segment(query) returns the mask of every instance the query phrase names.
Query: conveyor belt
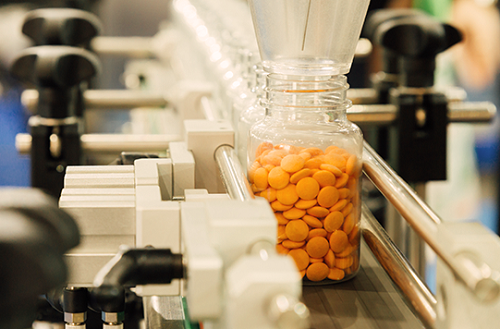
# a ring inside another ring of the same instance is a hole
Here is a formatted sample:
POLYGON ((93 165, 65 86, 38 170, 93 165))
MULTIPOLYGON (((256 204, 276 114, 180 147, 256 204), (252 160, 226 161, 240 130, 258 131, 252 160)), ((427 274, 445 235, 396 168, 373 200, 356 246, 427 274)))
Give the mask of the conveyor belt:
POLYGON ((303 298, 311 313, 311 329, 349 328, 353 329, 357 328, 364 329, 378 328, 383 329, 395 329, 400 328, 405 329, 424 328, 424 326, 405 301, 403 296, 374 257, 367 245, 363 241, 361 249, 361 267, 355 278, 346 282, 337 284, 317 286, 303 286, 303 298))

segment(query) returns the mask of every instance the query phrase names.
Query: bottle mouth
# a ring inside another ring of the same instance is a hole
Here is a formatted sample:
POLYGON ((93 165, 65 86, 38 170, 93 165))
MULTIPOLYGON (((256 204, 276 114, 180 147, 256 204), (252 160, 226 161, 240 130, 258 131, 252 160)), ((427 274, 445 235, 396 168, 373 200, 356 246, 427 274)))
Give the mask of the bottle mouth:
POLYGON ((324 59, 325 60, 317 59, 313 60, 309 59, 283 59, 279 60, 273 59, 275 60, 264 60, 262 63, 265 70, 272 74, 290 74, 295 75, 299 74, 305 76, 324 76, 326 77, 345 74, 349 73, 351 65, 351 62, 343 63, 338 63, 332 60, 324 59))

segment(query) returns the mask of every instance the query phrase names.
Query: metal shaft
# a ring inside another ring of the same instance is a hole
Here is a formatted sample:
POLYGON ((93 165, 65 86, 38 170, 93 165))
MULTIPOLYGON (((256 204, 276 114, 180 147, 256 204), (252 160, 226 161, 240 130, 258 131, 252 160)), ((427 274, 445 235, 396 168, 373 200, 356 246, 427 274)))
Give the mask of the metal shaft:
MULTIPOLYGON (((85 154, 104 154, 109 153, 113 154, 121 152, 165 152, 170 142, 181 141, 181 137, 177 135, 137 135, 115 134, 85 134, 81 136, 81 143, 82 149, 85 154)), ((24 154, 29 154, 31 147, 31 135, 27 134, 18 134, 16 137, 16 147, 19 153, 24 154)))
POLYGON ((227 191, 231 199, 244 201, 254 199, 254 196, 245 174, 242 168, 238 158, 235 153, 234 148, 228 145, 221 145, 215 150, 214 156, 219 168, 222 180, 227 191))
POLYGON ((434 296, 402 254, 378 222, 373 216, 367 206, 363 204, 361 225, 363 237, 369 247, 374 255, 396 285, 401 289, 408 301, 415 309, 423 322, 429 327, 433 327, 436 321, 436 308, 437 302, 434 296))
POLYGON ((490 268, 487 264, 483 263, 480 268, 465 263, 456 259, 438 239, 438 226, 441 222, 440 218, 424 203, 405 181, 400 178, 369 145, 365 141, 363 156, 363 169, 365 173, 381 192, 392 204, 405 219, 413 229, 434 251, 450 269, 458 281, 462 282, 478 299, 491 301, 496 299, 500 294, 500 284, 496 279, 498 273, 490 268), (481 269, 486 267, 488 271, 481 269))

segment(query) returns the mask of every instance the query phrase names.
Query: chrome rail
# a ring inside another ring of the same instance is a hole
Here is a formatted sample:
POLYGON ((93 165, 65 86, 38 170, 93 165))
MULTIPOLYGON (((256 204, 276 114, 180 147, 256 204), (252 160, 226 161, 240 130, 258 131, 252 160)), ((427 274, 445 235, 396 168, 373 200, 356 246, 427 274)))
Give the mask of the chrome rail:
POLYGON ((442 223, 440 219, 411 188, 393 169, 389 167, 381 157, 365 142, 363 156, 363 171, 385 197, 398 211, 413 229, 433 250, 448 267, 452 272, 457 280, 464 284, 470 291, 475 296, 482 301, 489 302, 497 299, 500 294, 500 282, 496 281, 499 275, 486 264, 481 262, 480 266, 473 266, 472 262, 467 262, 460 258, 455 258, 442 243, 438 240, 438 226, 442 223), (486 267, 489 271, 483 271, 486 267))
POLYGON ((218 165, 223 183, 231 199, 245 201, 255 198, 239 160, 235 153, 234 148, 228 145, 220 145, 214 153, 214 157, 218 165))

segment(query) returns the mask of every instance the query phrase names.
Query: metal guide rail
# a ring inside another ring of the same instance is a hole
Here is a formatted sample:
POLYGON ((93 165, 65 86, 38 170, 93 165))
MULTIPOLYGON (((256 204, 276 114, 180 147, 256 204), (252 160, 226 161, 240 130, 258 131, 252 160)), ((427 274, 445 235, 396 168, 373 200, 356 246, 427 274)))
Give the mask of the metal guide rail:
MULTIPOLYGON (((367 299, 363 301, 363 293, 358 292, 355 298, 362 298, 357 303, 362 306, 361 312, 365 319, 373 319, 374 323, 353 319, 348 328, 376 328, 385 326, 378 313, 369 304, 369 298, 376 299, 387 304, 389 313, 396 314, 394 319, 401 328, 425 327, 432 328, 436 326, 438 302, 434 296, 365 205, 363 205, 361 224, 364 241, 373 253, 368 255, 362 254, 360 274, 350 281, 334 285, 304 287, 304 297, 307 306, 313 306, 312 319, 314 329, 327 325, 342 328, 337 316, 341 313, 334 311, 335 300, 329 294, 336 294, 340 299, 345 290, 352 290, 369 285, 373 290, 373 294, 364 294, 367 299), (408 313, 395 306, 394 301, 400 297, 394 297, 395 290, 391 290, 384 279, 388 275, 403 294, 412 311, 408 313), (382 275, 374 268, 373 255, 384 269, 387 275, 382 275), (367 277, 366 271, 376 271, 375 279, 367 277), (380 287, 375 286, 374 281, 381 283, 380 287), (413 313, 419 318, 415 320, 413 313), (390 291, 389 295, 384 294, 390 291)), ((500 283, 497 279, 500 275, 479 259, 468 260, 454 257, 437 238, 437 231, 441 220, 418 196, 378 155, 365 141, 363 156, 363 172, 396 208, 411 226, 436 253, 451 271, 457 280, 463 284, 480 302, 492 302, 498 299, 500 292, 500 283)), ((252 199, 253 195, 232 147, 224 145, 217 149, 214 155, 219 167, 222 179, 231 198, 241 200, 252 199)), ((342 299, 335 305, 341 307, 347 301, 342 299)), ((353 316, 351 310, 341 316, 353 316)))

